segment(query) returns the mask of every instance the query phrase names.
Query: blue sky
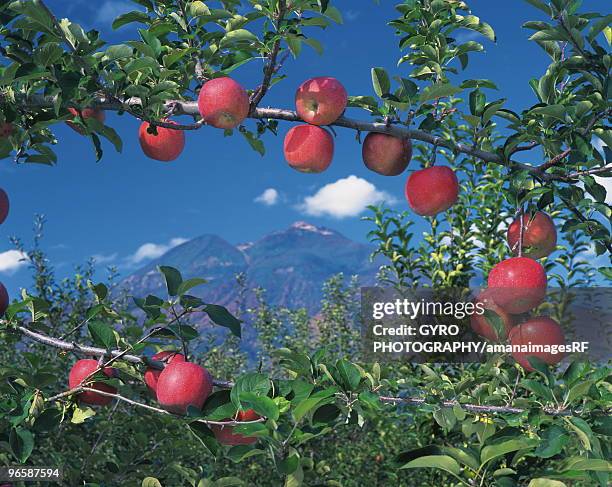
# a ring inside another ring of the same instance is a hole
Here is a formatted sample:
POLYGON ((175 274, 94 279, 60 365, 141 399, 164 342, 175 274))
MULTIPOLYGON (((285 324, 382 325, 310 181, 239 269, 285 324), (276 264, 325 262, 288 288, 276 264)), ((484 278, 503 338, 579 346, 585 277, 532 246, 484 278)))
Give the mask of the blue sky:
MULTIPOLYGON (((120 155, 107 145, 103 162, 96 164, 90 141, 64 126, 57 127, 59 161, 56 167, 29 165, 16 166, 9 160, 0 161, 1 185, 10 195, 12 207, 8 220, 0 228, 0 278, 12 293, 30 284, 30 271, 16 263, 8 238, 16 235, 30 242, 33 215, 43 213, 47 219, 45 245, 59 273, 69 273, 74 265, 96 255, 101 266, 116 264, 124 275, 174 244, 205 233, 217 233, 233 243, 249 241, 301 219, 333 228, 361 242, 370 228, 357 213, 364 204, 386 198, 399 210, 407 207, 403 197, 405 176, 386 178, 367 171, 361 160, 361 146, 355 142, 353 131, 338 129, 334 161, 328 171, 318 175, 305 175, 288 168, 282 154, 282 137, 266 137, 266 154, 263 158, 253 151, 242 137, 224 138, 222 131, 210 128, 187 134, 186 150, 178 160, 167 165, 144 157, 137 141, 138 120, 109 113, 106 120, 123 136, 124 150, 120 155), (340 208, 334 201, 346 204, 340 208)), ((396 16, 394 1, 382 0, 379 7, 370 1, 335 0, 334 4, 344 13, 344 24, 313 33, 326 47, 321 57, 307 47, 297 61, 289 59, 282 70, 289 77, 274 87, 261 104, 292 109, 295 89, 303 80, 315 76, 325 75, 338 77, 352 95, 371 95, 370 67, 382 66, 395 76, 409 69, 395 66, 399 55, 396 35, 385 23, 396 16)), ((479 36, 487 52, 472 55, 466 77, 492 79, 508 99, 507 108, 519 110, 536 102, 527 81, 542 74, 549 61, 535 44, 527 41, 530 32, 520 27, 524 21, 542 18, 539 12, 522 1, 501 2, 470 0, 473 13, 492 25, 498 36, 496 45, 479 36)), ((87 28, 97 28, 110 44, 131 38, 129 28, 113 32, 110 26, 114 16, 134 8, 125 0, 84 1, 50 0, 46 1, 59 17, 67 17, 87 28)), ((234 78, 249 88, 258 85, 261 75, 261 62, 255 61, 234 72, 234 78)), ((583 9, 607 11, 605 1, 585 1, 583 9)), ((283 135, 288 125, 280 129, 283 135)))

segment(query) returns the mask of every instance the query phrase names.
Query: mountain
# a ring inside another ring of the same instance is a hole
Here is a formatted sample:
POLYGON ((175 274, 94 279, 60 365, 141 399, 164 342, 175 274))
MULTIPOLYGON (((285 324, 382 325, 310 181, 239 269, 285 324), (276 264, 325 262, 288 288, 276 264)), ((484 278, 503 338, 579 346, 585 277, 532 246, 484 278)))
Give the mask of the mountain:
POLYGON ((373 248, 368 245, 355 242, 333 230, 299 221, 284 230, 269 234, 255 242, 233 245, 217 235, 202 235, 176 247, 126 278, 122 284, 130 294, 141 297, 150 294, 161 294, 165 291, 162 279, 156 268, 162 264, 180 269, 184 279, 199 277, 207 279, 208 283, 196 288, 191 292, 209 302, 234 308, 239 296, 240 288, 235 276, 243 272, 248 291, 244 297, 247 307, 255 303, 253 288, 260 287, 266 290, 266 299, 271 304, 293 308, 305 307, 313 314, 319 309, 323 283, 331 276, 341 272, 346 276, 358 275, 361 286, 374 284, 379 265, 368 260, 373 248))

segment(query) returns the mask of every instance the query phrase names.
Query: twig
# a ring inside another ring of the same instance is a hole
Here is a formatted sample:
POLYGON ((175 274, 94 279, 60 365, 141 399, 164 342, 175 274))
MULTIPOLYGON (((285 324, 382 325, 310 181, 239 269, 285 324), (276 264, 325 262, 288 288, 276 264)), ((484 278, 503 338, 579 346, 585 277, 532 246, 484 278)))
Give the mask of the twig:
POLYGON ((265 68, 264 69, 264 75, 262 83, 255 91, 251 97, 250 102, 250 111, 252 114, 266 94, 270 86, 272 80, 272 76, 277 72, 277 60, 280 50, 282 37, 279 32, 286 12, 286 4, 285 0, 280 0, 278 6, 278 15, 276 21, 277 38, 274 43, 265 68))
MULTIPOLYGON (((161 414, 172 416, 180 418, 188 419, 190 417, 172 413, 166 410, 145 404, 126 397, 119 394, 102 391, 94 388, 86 387, 77 387, 51 397, 45 399, 45 402, 50 402, 55 401, 83 392, 91 392, 102 396, 109 397, 125 402, 131 405, 161 414)), ((251 421, 237 421, 233 420, 227 421, 219 421, 200 419, 194 419, 194 422, 198 422, 210 425, 229 426, 248 425, 246 424, 260 423, 266 421, 266 418, 261 418, 251 421)))
POLYGON ((539 171, 543 172, 552 167, 558 164, 566 157, 571 153, 571 149, 568 148, 548 161, 548 162, 544 163, 537 167, 539 171))
MULTIPOLYGON (((497 413, 520 414, 528 411, 527 409, 505 406, 496 406, 467 404, 463 404, 455 400, 446 400, 439 403, 440 406, 451 408, 455 406, 460 406, 461 408, 474 413, 497 413)), ((425 399, 408 397, 396 397, 380 396, 380 401, 388 403, 401 403, 413 405, 420 405, 427 404, 425 399)), ((547 407, 543 407, 542 411, 552 416, 566 416, 579 415, 582 411, 574 411, 566 409, 547 407)))

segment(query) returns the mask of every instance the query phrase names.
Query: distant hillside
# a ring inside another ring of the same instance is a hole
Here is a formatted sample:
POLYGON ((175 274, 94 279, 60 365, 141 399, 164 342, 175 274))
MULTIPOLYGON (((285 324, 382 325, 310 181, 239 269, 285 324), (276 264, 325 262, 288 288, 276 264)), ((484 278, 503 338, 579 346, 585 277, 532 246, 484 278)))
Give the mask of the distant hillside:
MULTIPOLYGON (((296 222, 287 229, 269 234, 255 242, 233 245, 217 235, 203 235, 176 247, 126 278, 122 284, 135 296, 163 293, 163 282, 155 267, 166 264, 180 270, 184 278, 202 277, 208 280, 207 284, 194 289, 194 294, 210 302, 220 304, 233 308, 238 298, 239 289, 235 277, 238 273, 244 273, 248 290, 259 286, 265 288, 268 303, 294 308, 305 307, 312 313, 319 310, 322 285, 330 276, 342 272, 346 276, 359 275, 361 285, 372 285, 379 266, 370 262, 371 246, 355 242, 333 230, 303 222, 296 222)), ((249 292, 246 297, 247 306, 255 303, 253 293, 249 292)))

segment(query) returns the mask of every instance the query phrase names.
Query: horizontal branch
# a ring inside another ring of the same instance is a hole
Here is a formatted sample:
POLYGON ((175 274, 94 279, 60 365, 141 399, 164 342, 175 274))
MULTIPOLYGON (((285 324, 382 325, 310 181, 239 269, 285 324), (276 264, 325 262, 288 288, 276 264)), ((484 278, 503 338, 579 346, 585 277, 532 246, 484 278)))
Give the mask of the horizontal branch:
MULTIPOLYGON (((457 401, 448 400, 438 403, 439 406, 450 408, 458 406, 465 410, 475 413, 506 414, 518 414, 526 412, 526 409, 507 406, 479 405, 471 404, 464 404, 457 401)), ((417 406, 426 404, 425 400, 421 398, 401 397, 394 397, 380 396, 381 402, 398 404, 402 403, 417 406)), ((574 411, 567 409, 563 409, 551 407, 542 407, 542 411, 552 416, 571 416, 581 413, 578 411, 574 411)))
MULTIPOLYGON (((96 356, 112 356, 116 357, 123 352, 119 350, 110 351, 95 347, 87 346, 66 342, 28 329, 22 326, 16 328, 24 335, 38 342, 72 352, 96 356)), ((456 405, 468 411, 476 413, 524 413, 525 409, 506 406, 492 406, 460 403, 456 401, 441 401, 438 406, 451 408, 456 405)), ((127 354, 122 354, 120 359, 128 362, 144 364, 157 369, 164 369, 164 362, 154 361, 146 357, 127 354)), ((427 403, 423 398, 379 396, 381 402, 397 404, 401 403, 419 406, 427 403)), ((580 413, 567 409, 561 409, 545 407, 541 410, 552 416, 572 416, 580 413)), ((230 389, 235 385, 230 381, 213 380, 214 386, 230 389)), ((57 399, 74 394, 75 390, 61 393, 47 400, 57 399)), ((164 411, 150 406, 144 405, 149 409, 164 411)), ((603 414, 610 414, 610 411, 604 411, 603 414)), ((95 390, 94 392, 102 394, 102 392, 95 390)), ((125 398, 117 398, 125 401, 125 398)))
MULTIPOLYGON (((462 153, 492 164, 515 168, 526 171, 544 181, 566 181, 566 177, 548 174, 539 167, 512 160, 506 160, 497 153, 485 151, 469 145, 458 143, 422 130, 405 128, 401 126, 379 122, 364 121, 343 116, 330 125, 366 132, 375 132, 388 134, 401 138, 408 138, 421 141, 439 147, 443 147, 458 153, 462 153)), ((99 96, 94 103, 97 108, 110 111, 125 111, 141 119, 144 119, 134 111, 134 107, 142 107, 141 98, 133 97, 123 100, 113 99, 103 96, 99 96)), ((292 110, 277 108, 255 108, 248 116, 254 119, 272 119, 293 122, 303 122, 296 112, 292 110)), ((164 108, 166 112, 178 115, 189 115, 199 119, 200 115, 196 101, 169 100, 165 103, 164 108)), ((28 108, 53 108, 53 98, 35 95, 23 101, 28 108)), ((152 124, 180 130, 197 130, 203 126, 200 120, 196 124, 179 125, 170 125, 165 122, 159 122, 151 121, 152 124)))
MULTIPOLYGON (((52 337, 29 329, 23 326, 17 326, 17 330, 26 336, 38 342, 60 349, 73 352, 79 354, 100 357, 119 357, 124 361, 137 364, 142 364, 155 369, 162 370, 165 366, 164 362, 153 360, 145 356, 139 356, 130 354, 126 354, 124 350, 106 350, 101 348, 83 345, 73 342, 69 342, 52 337)), ((214 379, 213 384, 218 387, 223 388, 232 388, 234 383, 226 381, 214 379)))
MULTIPOLYGON (((89 387, 77 387, 45 399, 46 402, 56 401, 82 392, 91 392, 99 395, 116 399, 127 403, 131 405, 161 414, 172 416, 185 419, 189 419, 189 417, 176 414, 163 409, 139 402, 116 393, 112 393, 89 387)), ((200 419, 196 419, 193 421, 209 425, 228 426, 248 425, 248 424, 265 422, 265 417, 250 421, 238 421, 234 420, 226 421, 220 421, 200 419)))

